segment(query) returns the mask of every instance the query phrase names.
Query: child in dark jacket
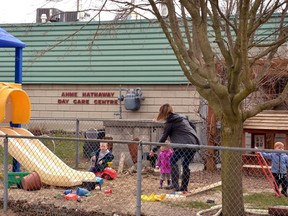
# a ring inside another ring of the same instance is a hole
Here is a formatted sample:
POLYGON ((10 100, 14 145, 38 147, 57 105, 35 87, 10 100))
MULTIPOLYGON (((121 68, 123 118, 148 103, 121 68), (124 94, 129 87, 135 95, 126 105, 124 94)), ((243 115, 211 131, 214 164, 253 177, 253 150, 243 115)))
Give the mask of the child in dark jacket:
POLYGON ((113 154, 108 150, 108 143, 100 143, 100 149, 95 152, 92 152, 91 155, 91 160, 94 164, 95 161, 95 165, 90 167, 89 171, 92 172, 100 172, 104 170, 108 165, 107 163, 112 161, 114 158, 113 154))
MULTIPOLYGON (((270 153, 262 152, 262 156, 267 159, 270 159, 272 163, 271 170, 273 176, 274 176, 277 186, 282 186, 281 194, 282 193, 285 197, 288 197, 287 191, 288 181, 287 177, 288 159, 288 155, 285 153, 270 153)), ((274 145, 274 149, 277 150, 284 150, 284 144, 281 142, 276 142, 274 145)))

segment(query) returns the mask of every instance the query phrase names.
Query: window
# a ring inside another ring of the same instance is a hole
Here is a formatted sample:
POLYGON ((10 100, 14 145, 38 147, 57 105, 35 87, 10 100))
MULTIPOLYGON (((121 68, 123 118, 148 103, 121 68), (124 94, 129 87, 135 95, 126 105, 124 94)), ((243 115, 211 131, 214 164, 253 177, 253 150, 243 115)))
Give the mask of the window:
POLYGON ((265 147, 265 135, 261 135, 257 134, 259 135, 254 135, 254 146, 258 148, 264 149, 265 147))

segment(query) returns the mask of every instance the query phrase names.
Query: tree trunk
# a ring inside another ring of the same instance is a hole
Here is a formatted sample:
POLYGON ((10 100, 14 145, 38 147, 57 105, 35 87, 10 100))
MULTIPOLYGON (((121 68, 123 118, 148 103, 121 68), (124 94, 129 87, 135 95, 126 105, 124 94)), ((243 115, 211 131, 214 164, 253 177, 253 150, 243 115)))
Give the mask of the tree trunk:
MULTIPOLYGON (((226 151, 222 151, 221 157, 222 157, 221 171, 222 185, 222 214, 225 216, 235 215, 244 216, 245 214, 244 204, 243 197, 242 172, 242 152, 232 151, 224 150, 226 151)), ((222 128, 222 146, 229 147, 242 147, 242 134, 243 124, 241 118, 237 119, 239 120, 231 119, 222 121, 221 130, 222 128)))
MULTIPOLYGON (((207 122, 208 138, 208 146, 215 146, 216 132, 216 117, 214 113, 212 108, 209 105, 208 110, 207 122)), ((207 153, 205 161, 205 169, 208 171, 215 171, 216 169, 215 150, 213 149, 209 149, 211 150, 207 150, 207 153)))

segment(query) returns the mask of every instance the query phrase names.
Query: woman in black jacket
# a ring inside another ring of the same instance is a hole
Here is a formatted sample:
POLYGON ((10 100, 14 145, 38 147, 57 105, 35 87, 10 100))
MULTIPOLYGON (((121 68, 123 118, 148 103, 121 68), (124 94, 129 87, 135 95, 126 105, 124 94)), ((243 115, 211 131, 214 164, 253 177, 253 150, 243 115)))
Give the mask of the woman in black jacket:
MULTIPOLYGON (((156 119, 158 121, 165 121, 163 134, 162 135, 158 142, 163 143, 169 138, 171 143, 200 145, 200 140, 196 132, 189 122, 187 117, 173 112, 173 107, 169 104, 165 104, 160 107, 158 115, 156 119)), ((196 150, 191 148, 173 148, 174 153, 170 159, 171 171, 172 184, 165 189, 174 189, 177 191, 187 191, 187 189, 190 177, 190 171, 189 166, 193 159, 195 154, 196 150), (182 177, 181 187, 179 187, 179 169, 177 163, 178 159, 182 159, 182 166, 183 170, 182 177)), ((152 149, 149 156, 153 156, 156 151, 161 147, 157 146, 152 149)))

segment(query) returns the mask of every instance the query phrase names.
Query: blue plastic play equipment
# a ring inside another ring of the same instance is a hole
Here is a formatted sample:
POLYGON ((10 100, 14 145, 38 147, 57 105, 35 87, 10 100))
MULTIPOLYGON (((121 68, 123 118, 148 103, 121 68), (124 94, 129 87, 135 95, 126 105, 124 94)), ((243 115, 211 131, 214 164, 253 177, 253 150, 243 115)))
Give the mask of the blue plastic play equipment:
MULTIPOLYGON (((25 48, 25 44, 21 41, 6 31, 4 29, 0 28, 0 48, 14 48, 15 50, 15 69, 14 82, 17 83, 22 84, 22 66, 23 52, 23 48, 25 48)), ((13 172, 19 172, 20 170, 20 164, 17 160, 13 158, 13 172)), ((12 122, 10 122, 10 126, 13 127, 21 127, 21 125, 19 124, 15 124, 12 122)))

